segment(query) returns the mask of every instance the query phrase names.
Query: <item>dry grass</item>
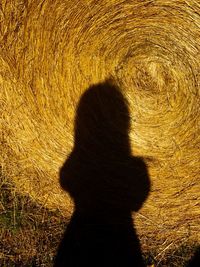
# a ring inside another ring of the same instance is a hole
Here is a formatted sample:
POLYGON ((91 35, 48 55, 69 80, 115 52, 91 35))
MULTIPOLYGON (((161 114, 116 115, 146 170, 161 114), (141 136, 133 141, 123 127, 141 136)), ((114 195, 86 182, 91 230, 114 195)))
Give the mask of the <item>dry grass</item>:
POLYGON ((4 178, 0 176, 0 190, 1 188, 0 198, 0 266, 5 267, 14 267, 18 266, 22 267, 35 266, 52 266, 53 260, 59 243, 68 220, 62 216, 59 212, 51 212, 36 203, 33 202, 28 195, 21 195, 17 193, 14 185, 4 178))
POLYGON ((59 209, 65 216, 71 213, 73 206, 70 199, 60 189, 58 182, 58 172, 73 146, 73 125, 76 106, 83 91, 91 84, 101 81, 110 76, 114 77, 128 101, 132 120, 132 128, 130 135, 133 153, 152 159, 147 161, 152 182, 152 190, 149 198, 136 218, 136 225, 144 247, 158 248, 160 255, 165 255, 169 249, 189 240, 200 242, 200 233, 198 229, 200 222, 200 186, 199 177, 200 169, 199 152, 200 136, 199 132, 200 40, 200 2, 195 0, 170 1, 166 0, 125 1, 47 0, 43 1, 31 0, 2 0, 0 6, 0 51, 1 123, 2 127, 1 136, 1 160, 4 175, 13 180, 18 191, 28 193, 31 198, 51 209, 59 209), (146 239, 151 240, 151 244, 147 243, 146 239))

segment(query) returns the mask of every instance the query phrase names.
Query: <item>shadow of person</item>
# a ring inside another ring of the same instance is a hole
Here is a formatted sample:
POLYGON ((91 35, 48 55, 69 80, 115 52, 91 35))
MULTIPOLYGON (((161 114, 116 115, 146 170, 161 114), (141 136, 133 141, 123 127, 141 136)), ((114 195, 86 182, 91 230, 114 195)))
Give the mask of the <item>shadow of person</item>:
POLYGON ((199 267, 200 265, 200 246, 198 246, 195 252, 193 257, 192 258, 188 263, 186 267, 199 267))
POLYGON ((90 87, 81 97, 77 110, 75 121, 75 136, 74 147, 69 157, 61 169, 60 174, 60 181, 61 187, 69 193, 75 204, 75 209, 70 222, 58 249, 54 266, 75 266, 112 267, 144 266, 141 254, 140 245, 133 224, 131 213, 139 210, 146 199, 150 189, 150 182, 146 166, 142 158, 135 157, 131 155, 130 145, 128 136, 129 132, 130 121, 128 107, 126 101, 121 93, 119 88, 109 81, 104 82, 90 87))

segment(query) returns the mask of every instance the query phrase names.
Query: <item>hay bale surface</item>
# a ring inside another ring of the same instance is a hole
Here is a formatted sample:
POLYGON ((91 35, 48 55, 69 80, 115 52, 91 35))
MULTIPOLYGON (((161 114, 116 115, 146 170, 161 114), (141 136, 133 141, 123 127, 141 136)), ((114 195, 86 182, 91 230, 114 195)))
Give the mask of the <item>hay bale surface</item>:
MULTIPOLYGON (((19 191, 28 193, 32 198, 53 209, 58 208, 67 215, 72 213, 73 203, 60 188, 58 180, 59 170, 73 148, 73 127, 76 108, 82 93, 92 84, 100 82, 110 76, 114 77, 128 101, 131 115, 131 126, 130 139, 134 155, 146 157, 152 183, 151 193, 144 206, 136 216, 136 226, 145 246, 146 238, 165 240, 165 246, 191 238, 200 242, 198 227, 200 222, 200 199, 199 124, 200 50, 200 3, 194 0, 180 1, 156 0, 112 1, 72 0, 64 1, 2 0, 0 8, 1 19, 0 28, 0 70, 2 133, 1 137, 2 145, 2 164, 4 173, 14 181, 19 191)), ((163 250, 163 242, 159 247, 163 250)))

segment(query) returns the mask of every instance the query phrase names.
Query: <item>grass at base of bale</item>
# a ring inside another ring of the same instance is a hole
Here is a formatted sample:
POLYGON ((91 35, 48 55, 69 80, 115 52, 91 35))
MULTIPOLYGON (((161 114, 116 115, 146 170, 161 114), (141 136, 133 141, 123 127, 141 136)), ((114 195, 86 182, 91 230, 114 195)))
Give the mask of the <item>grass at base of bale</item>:
MULTIPOLYGON (((62 216, 59 211, 52 212, 37 204, 32 201, 29 196, 21 195, 15 192, 14 186, 5 178, 1 177, 0 182, 0 262, 0 266, 5 267, 14 267, 18 266, 23 267, 40 267, 44 266, 47 267, 52 266, 53 260, 56 253, 57 247, 68 222, 66 218, 62 216)), ((182 267, 187 266, 187 264, 192 257, 197 247, 197 244, 186 244, 181 246, 174 251, 169 251, 165 258, 158 258, 158 251, 148 251, 144 252, 144 258, 148 266, 159 266, 182 267)))
POLYGON ((17 194, 14 187, 8 180, 1 178, 0 189, 0 240, 0 266, 10 266, 51 266, 52 264, 55 253, 63 232, 67 223, 66 218, 62 217, 59 211, 55 212, 52 212, 35 203, 27 196, 17 194))

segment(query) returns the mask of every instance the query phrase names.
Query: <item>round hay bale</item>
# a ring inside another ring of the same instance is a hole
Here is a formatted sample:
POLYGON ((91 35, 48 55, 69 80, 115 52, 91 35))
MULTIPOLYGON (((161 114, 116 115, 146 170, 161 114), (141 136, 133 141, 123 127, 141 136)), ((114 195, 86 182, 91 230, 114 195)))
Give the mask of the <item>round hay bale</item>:
POLYGON ((136 227, 145 247, 147 237, 153 241, 161 239, 160 248, 167 247, 173 242, 185 241, 189 238, 200 241, 198 228, 200 221, 200 195, 199 126, 200 48, 200 3, 195 0, 181 0, 177 1, 159 0, 110 1, 76 0, 50 0, 40 1, 2 0, 1 9, 0 39, 1 89, 2 129, 2 164, 4 173, 14 181, 19 191, 28 193, 32 198, 50 208, 58 208, 66 215, 72 212, 73 204, 68 195, 59 188, 59 170, 72 150, 74 121, 77 105, 83 92, 92 84, 98 83, 112 76, 128 102, 131 118, 130 140, 133 154, 146 158, 152 185, 151 194, 140 211, 136 215, 136 227))

